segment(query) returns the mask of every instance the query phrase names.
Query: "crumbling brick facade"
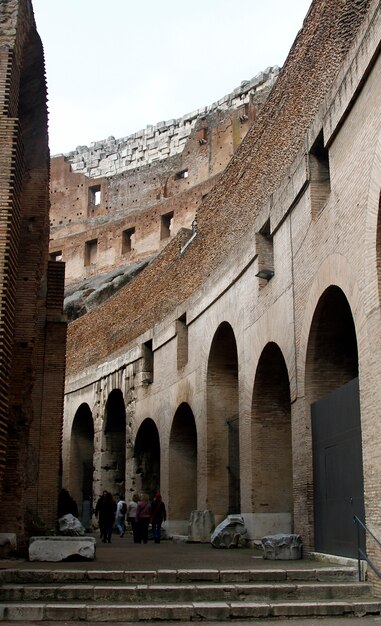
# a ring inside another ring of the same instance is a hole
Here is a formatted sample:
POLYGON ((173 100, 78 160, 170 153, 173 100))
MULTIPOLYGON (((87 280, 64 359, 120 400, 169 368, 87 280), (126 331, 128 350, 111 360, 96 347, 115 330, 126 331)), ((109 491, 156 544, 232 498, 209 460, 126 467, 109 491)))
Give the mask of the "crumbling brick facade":
MULTIPOLYGON (((86 484, 97 496, 106 484, 113 492, 160 489, 167 503, 170 529, 185 532, 192 509, 211 509, 219 521, 229 512, 241 512, 253 539, 269 532, 292 530, 302 535, 305 550, 331 551, 349 556, 356 553, 351 515, 356 511, 380 537, 380 399, 381 327, 379 299, 381 134, 381 61, 380 52, 381 12, 378 0, 314 0, 275 85, 250 130, 217 183, 197 210, 195 232, 180 230, 156 259, 135 279, 97 309, 72 323, 69 328, 64 435, 64 479, 79 498, 86 484), (86 449, 95 464, 93 476, 79 480, 70 470, 81 419, 87 419, 86 449), (350 449, 340 426, 350 419, 354 422, 350 449), (334 517, 340 517, 343 532, 338 535, 334 517), (124 452, 114 446, 111 440, 124 441, 124 452), (338 408, 330 421, 326 419, 332 406, 338 408), (356 476, 361 489, 352 493, 356 476)), ((369 543, 368 551, 381 566, 369 543)))
POLYGON ((214 186, 256 118, 279 73, 279 68, 269 68, 250 81, 244 83, 232 93, 210 106, 191 113, 179 119, 159 123, 131 136, 116 140, 112 136, 108 140, 95 142, 89 148, 83 146, 68 154, 52 158, 51 194, 51 235, 50 250, 53 258, 62 258, 66 264, 66 281, 68 294, 77 285, 91 278, 119 268, 127 268, 157 254, 183 228, 191 229, 198 207, 214 186))
POLYGON ((0 489, 2 504, 0 515, 1 531, 16 531, 21 548, 39 517, 50 529, 55 525, 60 472, 63 396, 66 342, 66 322, 62 314, 64 287, 64 265, 48 260, 49 224, 49 160, 45 74, 42 45, 36 30, 31 2, 27 0, 5 0, 0 5, 1 28, 0 33, 1 173, 0 220, 0 489))

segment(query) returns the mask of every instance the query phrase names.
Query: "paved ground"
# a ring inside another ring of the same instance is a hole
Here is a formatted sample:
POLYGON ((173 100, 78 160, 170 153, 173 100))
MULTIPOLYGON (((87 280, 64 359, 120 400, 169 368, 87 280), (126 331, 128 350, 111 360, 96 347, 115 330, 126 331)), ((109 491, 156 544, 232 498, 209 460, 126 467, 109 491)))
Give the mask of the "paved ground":
MULTIPOLYGON (((289 561, 272 561, 264 560, 260 551, 244 548, 226 550, 213 548, 210 544, 186 543, 176 543, 166 540, 156 545, 152 540, 145 544, 134 544, 131 535, 127 534, 121 539, 117 534, 113 534, 111 544, 105 544, 99 541, 99 533, 92 535, 97 538, 96 559, 92 561, 49 563, 12 559, 0 561, 0 568, 43 569, 58 569, 111 570, 115 569, 142 570, 171 569, 195 569, 199 568, 216 569, 249 569, 260 568, 267 569, 282 568, 286 562, 288 568, 300 568, 301 560, 289 561)), ((314 569, 326 565, 316 561, 305 560, 302 567, 314 569)))

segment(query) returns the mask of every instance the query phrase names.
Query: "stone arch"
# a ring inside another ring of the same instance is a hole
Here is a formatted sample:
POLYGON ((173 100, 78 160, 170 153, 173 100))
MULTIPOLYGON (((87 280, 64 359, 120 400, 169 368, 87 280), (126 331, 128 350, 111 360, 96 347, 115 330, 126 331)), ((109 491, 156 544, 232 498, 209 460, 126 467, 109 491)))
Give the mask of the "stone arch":
POLYGON ((208 508, 212 510, 217 517, 223 518, 229 513, 240 513, 240 472, 239 449, 239 411, 238 388, 238 360, 236 340, 233 330, 229 323, 223 321, 218 328, 213 338, 209 354, 207 374, 207 488, 208 508))
POLYGON ((115 496, 120 495, 124 495, 125 489, 126 447, 126 413, 123 395, 120 389, 113 389, 110 393, 107 400, 105 408, 103 440, 102 452, 101 477, 102 490, 108 490, 115 496))
POLYGON ((170 434, 169 453, 169 482, 168 515, 171 520, 189 520, 191 511, 197 509, 197 433, 195 421, 193 413, 189 405, 184 402, 178 408, 174 417, 170 434))
POLYGON ((291 427, 291 409, 289 377, 284 357, 278 345, 270 341, 264 348, 258 362, 255 379, 252 401, 252 449, 253 453, 252 474, 252 508, 255 514, 269 514, 278 516, 282 513, 282 525, 287 519, 287 525, 291 525, 293 506, 292 446, 291 427))
POLYGON ((75 414, 71 430, 70 453, 69 490, 71 494, 78 504, 79 516, 82 517, 83 502, 92 500, 93 484, 93 479, 94 431, 94 425, 91 411, 88 403, 82 403, 77 410, 75 414))
POLYGON ((134 450, 136 482, 136 490, 145 492, 152 496, 156 491, 160 490, 160 441, 158 429, 154 421, 150 418, 146 418, 142 423, 136 435, 134 450))
POLYGON ((332 285, 325 290, 320 298, 313 317, 310 330, 306 359, 305 390, 309 405, 350 380, 358 376, 358 354, 356 333, 352 314, 347 300, 343 292, 339 287, 332 285))
POLYGON ((313 460, 314 526, 315 550, 346 556, 356 556, 356 548, 353 536, 352 516, 354 512, 364 520, 364 494, 362 448, 361 421, 358 376, 358 350, 355 324, 349 303, 343 291, 337 286, 331 285, 323 293, 318 301, 311 325, 306 358, 305 385, 307 407, 311 407, 311 425, 313 460))

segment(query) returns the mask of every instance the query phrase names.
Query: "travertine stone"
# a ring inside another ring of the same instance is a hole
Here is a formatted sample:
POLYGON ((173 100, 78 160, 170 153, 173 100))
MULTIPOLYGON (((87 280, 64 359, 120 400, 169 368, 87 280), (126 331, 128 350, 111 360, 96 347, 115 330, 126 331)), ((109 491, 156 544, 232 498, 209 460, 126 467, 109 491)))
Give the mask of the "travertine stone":
POLYGON ((77 557, 80 559, 95 560, 96 541, 94 537, 31 537, 29 547, 29 561, 42 561, 57 562, 65 560, 70 557, 77 557))

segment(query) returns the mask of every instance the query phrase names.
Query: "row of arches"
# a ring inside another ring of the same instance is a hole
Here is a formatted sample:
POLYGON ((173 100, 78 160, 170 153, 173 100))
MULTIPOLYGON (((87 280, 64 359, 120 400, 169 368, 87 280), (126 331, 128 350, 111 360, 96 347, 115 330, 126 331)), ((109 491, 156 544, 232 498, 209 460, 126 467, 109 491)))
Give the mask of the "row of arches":
MULTIPOLYGON (((245 493, 245 510, 257 514, 288 514, 291 520, 294 510, 295 485, 300 470, 296 459, 304 459, 311 466, 314 500, 314 531, 316 548, 346 554, 351 553, 350 542, 344 531, 343 503, 355 502, 359 512, 363 512, 363 492, 361 438, 361 422, 359 409, 357 340, 353 318, 347 299, 341 289, 331 285, 321 297, 312 320, 305 363, 306 439, 299 442, 293 434, 292 406, 288 368, 280 347, 271 341, 266 344, 256 366, 252 395, 249 437, 242 438, 240 431, 242 420, 239 403, 240 361, 234 330, 228 322, 221 323, 213 337, 208 357, 206 383, 206 416, 195 416, 191 407, 185 401, 176 408, 170 428, 168 456, 168 516, 176 521, 189 519, 191 511, 200 507, 199 467, 203 465, 206 499, 200 504, 222 518, 229 513, 242 512, 242 495, 249 487, 250 493, 245 493), (199 457, 200 432, 205 439, 206 458, 202 461, 199 457), (251 468, 246 467, 248 456, 248 447, 251 468)), ((124 493, 126 486, 126 413, 122 391, 115 389, 110 392, 106 403, 102 432, 101 453, 102 489, 108 489, 114 493, 124 493)), ((79 502, 93 490, 94 425, 90 407, 83 403, 76 412, 72 425, 70 461, 70 487, 79 502)), ((151 493, 161 487, 161 436, 154 416, 145 419, 137 430, 133 447, 134 472, 142 489, 151 493)))

